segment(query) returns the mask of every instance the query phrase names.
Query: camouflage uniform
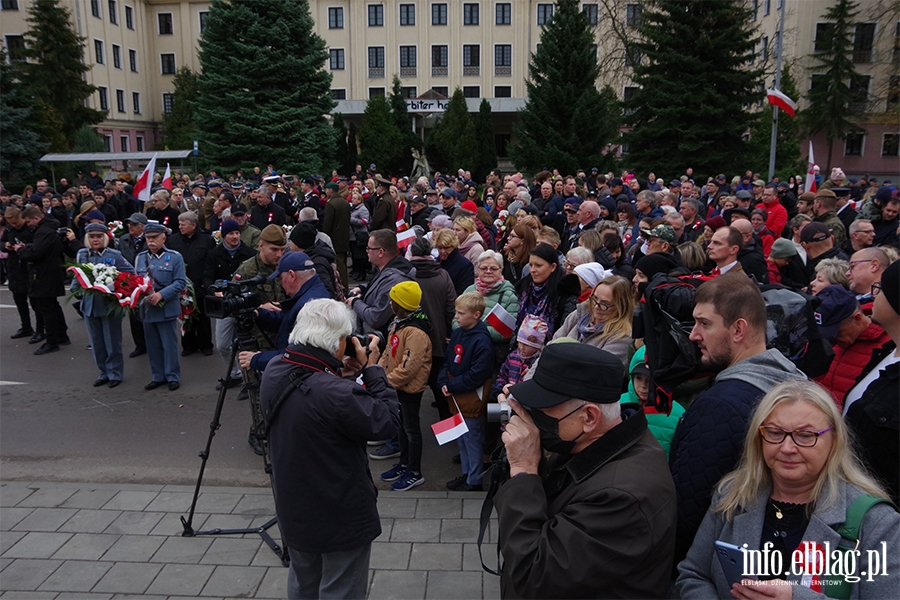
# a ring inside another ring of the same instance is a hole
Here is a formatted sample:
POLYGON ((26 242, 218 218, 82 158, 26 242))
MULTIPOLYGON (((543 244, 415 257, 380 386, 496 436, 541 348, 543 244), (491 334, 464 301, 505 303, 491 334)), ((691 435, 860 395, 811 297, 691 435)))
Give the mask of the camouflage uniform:
MULTIPOLYGON (((268 280, 269 276, 276 271, 277 265, 267 265, 262 262, 258 254, 241 264, 235 272, 234 278, 244 280, 250 279, 259 274, 266 275, 266 281, 255 288, 259 295, 261 304, 269 302, 280 302, 284 300, 285 296, 279 279, 268 280)), ((268 342, 258 327, 254 324, 253 334, 259 343, 261 350, 273 349, 272 345, 268 342)))
POLYGON ((834 236, 834 245, 838 247, 842 246, 847 239, 846 231, 842 222, 833 209, 814 218, 815 222, 823 223, 831 229, 834 236))

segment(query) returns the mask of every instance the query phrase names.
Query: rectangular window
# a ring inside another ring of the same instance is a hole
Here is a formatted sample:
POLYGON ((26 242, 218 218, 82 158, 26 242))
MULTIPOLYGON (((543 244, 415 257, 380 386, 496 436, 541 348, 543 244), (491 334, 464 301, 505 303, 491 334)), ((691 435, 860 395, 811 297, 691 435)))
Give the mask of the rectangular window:
POLYGON ((831 49, 832 38, 834 27, 834 23, 821 22, 816 24, 814 47, 814 52, 825 52, 831 49))
POLYGON ((553 4, 546 3, 542 3, 537 5, 537 25, 542 26, 546 24, 552 17, 554 8, 553 4))
POLYGON ((853 62, 857 64, 867 64, 872 62, 873 47, 876 28, 876 23, 860 23, 856 25, 854 40, 853 62))
POLYGON ((369 89, 369 98, 380 97, 385 97, 385 87, 373 87, 369 89))
POLYGON ((463 86, 462 90, 464 97, 469 98, 480 98, 480 86, 463 86))
POLYGON ((368 76, 372 79, 385 77, 385 51, 384 47, 368 47, 368 76))
POLYGON ((121 48, 119 45, 113 44, 112 47, 113 64, 114 68, 118 69, 122 69, 121 60, 121 48))
POLYGON ((479 4, 475 3, 463 3, 463 24, 466 26, 475 26, 479 25, 479 4))
POLYGON ((107 111, 109 110, 108 89, 104 86, 98 86, 99 102, 99 106, 100 110, 107 111))
POLYGON ((449 91, 448 87, 444 86, 433 86, 432 89, 435 93, 445 98, 449 98, 449 91))
POLYGON ((106 152, 111 152, 113 151, 112 144, 112 135, 107 134, 103 134, 104 147, 106 152))
POLYGON ((120 113, 126 113, 125 98, 125 92, 121 89, 117 89, 116 91, 117 111, 120 113))
POLYGON ((171 35, 174 33, 173 20, 172 13, 158 13, 158 31, 159 35, 171 35))
POLYGON ((138 92, 132 92, 133 114, 141 114, 141 110, 140 93, 138 92))
POLYGON ((627 46, 624 54, 625 58, 625 67, 632 68, 640 63, 642 58, 642 53, 634 47, 627 46))
POLYGON ((401 88, 402 97, 409 99, 417 98, 417 88, 414 86, 406 86, 401 88))
POLYGON ((130 70, 133 72, 138 72, 137 51, 133 49, 129 49, 129 58, 130 70))
POLYGON ((511 86, 494 86, 494 98, 512 98, 512 90, 511 86))
POLYGON ((400 55, 400 78, 411 78, 417 76, 417 46, 399 46, 400 55))
POLYGON ((761 40, 761 44, 760 59, 761 61, 765 61, 767 57, 768 49, 768 44, 769 40, 768 36, 763 36, 761 40))
POLYGON ((129 140, 128 136, 120 136, 120 151, 123 152, 128 152, 129 150, 129 140))
POLYGON ((98 18, 102 18, 102 16, 100 4, 100 0, 90 0, 91 12, 92 16, 98 18))
POLYGON ((380 27, 384 25, 384 6, 379 4, 377 5, 368 5, 368 26, 378 26, 380 27))
POLYGON ((758 12, 758 0, 751 0, 751 22, 755 22, 757 20, 758 12))
POLYGON ((346 89, 331 89, 331 95, 332 99, 337 100, 346 100, 346 89))
POLYGON ((495 47, 495 76, 511 76, 512 54, 512 45, 508 44, 497 44, 495 47))
POLYGON ((125 5, 125 17, 126 27, 130 30, 135 30, 134 23, 134 14, 133 7, 125 5))
POLYGON ((582 10, 587 16, 591 25, 596 26, 599 21, 599 8, 597 4, 582 4, 582 10))
POLYGON ((209 11, 201 11, 198 16, 199 18, 199 30, 201 34, 206 30, 208 22, 209 15, 209 11))
POLYGON ((145 148, 144 145, 144 137, 142 136, 136 136, 136 151, 139 152, 143 152, 145 148))
POLYGON ((25 55, 25 51, 26 47, 23 35, 5 35, 8 59, 10 63, 17 62, 23 62, 26 60, 25 55))
POLYGON ((894 75, 889 78, 887 93, 887 110, 897 107, 900 102, 900 76, 894 75))
POLYGON ((480 76, 480 46, 476 45, 463 45, 463 76, 480 76))
POLYGON ((104 49, 104 45, 103 41, 94 39, 94 43, 95 57, 95 62, 98 64, 105 64, 104 49))
POLYGON ((886 133, 883 135, 882 150, 882 156, 890 156, 897 157, 900 152, 900 133, 886 133))
MULTIPOLYGON (((637 86, 625 86, 623 90, 623 103, 631 100, 640 88, 637 86)), ((632 108, 628 108, 623 110, 623 114, 630 115, 634 113, 636 109, 632 108)))
POLYGON ((448 76, 448 46, 444 45, 436 45, 432 47, 432 77, 444 77, 448 76))
POLYGON ((160 55, 161 61, 161 73, 164 75, 175 75, 176 71, 175 53, 164 53, 160 55))
POLYGON ((865 137, 865 133, 849 133, 845 139, 845 147, 844 156, 862 156, 863 152, 865 137))
POLYGON ((432 25, 439 25, 443 26, 447 25, 448 19, 448 7, 446 3, 436 3, 431 5, 432 25))
POLYGON ((495 10, 495 25, 511 25, 511 3, 497 3, 495 10))
POLYGON ((415 4, 399 4, 399 21, 400 26, 415 26, 415 4))
POLYGON ((18 11, 19 9, 18 4, 18 0, 3 0, 0 3, 0 9, 7 11, 18 11))
POLYGON ((345 70, 345 49, 330 49, 330 70, 345 70))
POLYGON ((342 7, 331 7, 328 9, 329 29, 344 29, 344 15, 342 7))
POLYGON ((164 114, 171 114, 173 109, 174 101, 174 93, 162 93, 163 101, 162 106, 164 114))
POLYGON ((118 25, 118 21, 117 0, 109 0, 108 5, 110 23, 115 24, 113 25, 118 25))
POLYGON ((771 11, 771 0, 764 0, 764 16, 769 15, 771 11))
POLYGON ((626 5, 626 25, 629 27, 638 27, 641 25, 642 5, 637 3, 630 3, 626 5))
POLYGON ((850 76, 849 85, 849 90, 851 98, 849 105, 850 110, 855 113, 865 112, 869 112, 869 108, 868 104, 871 76, 865 75, 854 74, 850 76))

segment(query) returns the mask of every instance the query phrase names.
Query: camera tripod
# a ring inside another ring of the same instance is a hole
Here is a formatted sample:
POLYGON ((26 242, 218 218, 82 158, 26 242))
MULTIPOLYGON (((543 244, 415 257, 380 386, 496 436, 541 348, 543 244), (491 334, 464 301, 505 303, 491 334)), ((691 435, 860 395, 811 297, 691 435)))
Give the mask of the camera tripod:
MULTIPOLYGON (((182 537, 192 537, 204 535, 219 535, 258 534, 279 558, 283 566, 289 566, 290 561, 287 549, 282 542, 280 546, 269 533, 268 529, 277 524, 277 515, 257 528, 229 529, 218 528, 195 532, 192 523, 213 438, 220 425, 220 419, 231 374, 239 351, 257 351, 260 347, 252 334, 254 319, 253 309, 241 309, 232 315, 236 325, 237 335, 231 346, 231 357, 223 379, 205 448, 198 454, 202 461, 188 517, 180 517, 184 529, 182 533, 182 537)), ((274 491, 272 467, 269 461, 265 422, 259 405, 259 380, 254 370, 242 369, 244 384, 248 392, 252 419, 250 436, 258 441, 261 448, 265 471, 268 475, 274 491)))

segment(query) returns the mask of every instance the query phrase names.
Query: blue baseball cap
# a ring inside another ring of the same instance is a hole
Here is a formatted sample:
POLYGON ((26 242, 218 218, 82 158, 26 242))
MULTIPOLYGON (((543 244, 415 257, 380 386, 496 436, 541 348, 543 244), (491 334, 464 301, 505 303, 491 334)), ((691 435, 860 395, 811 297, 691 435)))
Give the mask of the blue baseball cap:
POLYGON ((815 297, 821 301, 814 314, 821 335, 833 343, 843 321, 854 314, 859 304, 853 294, 840 285, 829 285, 818 292, 815 297))
POLYGON ((443 189, 440 193, 441 196, 451 197, 455 199, 459 199, 459 194, 453 189, 448 187, 443 189))
POLYGON ((314 269, 314 263, 305 252, 296 251, 284 254, 279 261, 277 270, 269 276, 268 280, 273 280, 281 274, 288 271, 300 271, 314 269))

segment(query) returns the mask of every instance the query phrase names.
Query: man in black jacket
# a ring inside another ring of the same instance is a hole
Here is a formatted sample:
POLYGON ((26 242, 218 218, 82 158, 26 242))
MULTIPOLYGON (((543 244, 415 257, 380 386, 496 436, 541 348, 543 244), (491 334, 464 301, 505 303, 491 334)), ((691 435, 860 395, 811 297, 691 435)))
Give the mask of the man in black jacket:
POLYGON ((737 256, 738 261, 747 275, 752 275, 758 284, 768 284, 768 268, 760 245, 754 236, 752 226, 749 220, 741 218, 733 221, 731 227, 739 231, 743 237, 743 246, 737 256))
POLYGON ((201 231, 198 226, 199 219, 196 213, 188 211, 179 215, 178 220, 179 233, 171 236, 167 241, 167 247, 180 253, 184 259, 186 275, 194 286, 194 293, 198 308, 197 312, 188 323, 182 339, 182 356, 189 356, 199 350, 205 357, 213 354, 211 323, 205 312, 204 301, 205 293, 201 285, 208 255, 215 246, 215 242, 210 235, 201 231))
MULTIPOLYGON (((7 287, 12 294, 20 317, 21 327, 12 335, 10 339, 18 339, 30 337, 30 343, 38 343, 45 338, 43 318, 40 312, 35 308, 36 318, 36 327, 32 328, 29 308, 27 263, 20 259, 14 248, 19 243, 33 243, 34 233, 21 216, 20 208, 11 206, 6 209, 4 215, 7 221, 7 226, 0 237, 0 248, 8 252, 7 265, 7 287)), ((34 309, 34 297, 31 302, 34 309)))
POLYGON ((43 316, 46 334, 46 342, 33 353, 41 355, 60 350, 58 345, 67 345, 71 343, 67 335, 67 327, 64 315, 57 298, 65 294, 64 273, 62 260, 63 248, 62 238, 58 232, 59 226, 58 222, 50 216, 42 214, 41 210, 34 206, 28 206, 22 212, 22 217, 28 226, 34 229, 34 242, 27 244, 21 241, 13 246, 20 259, 28 262, 28 294, 32 299, 35 310, 43 316))

